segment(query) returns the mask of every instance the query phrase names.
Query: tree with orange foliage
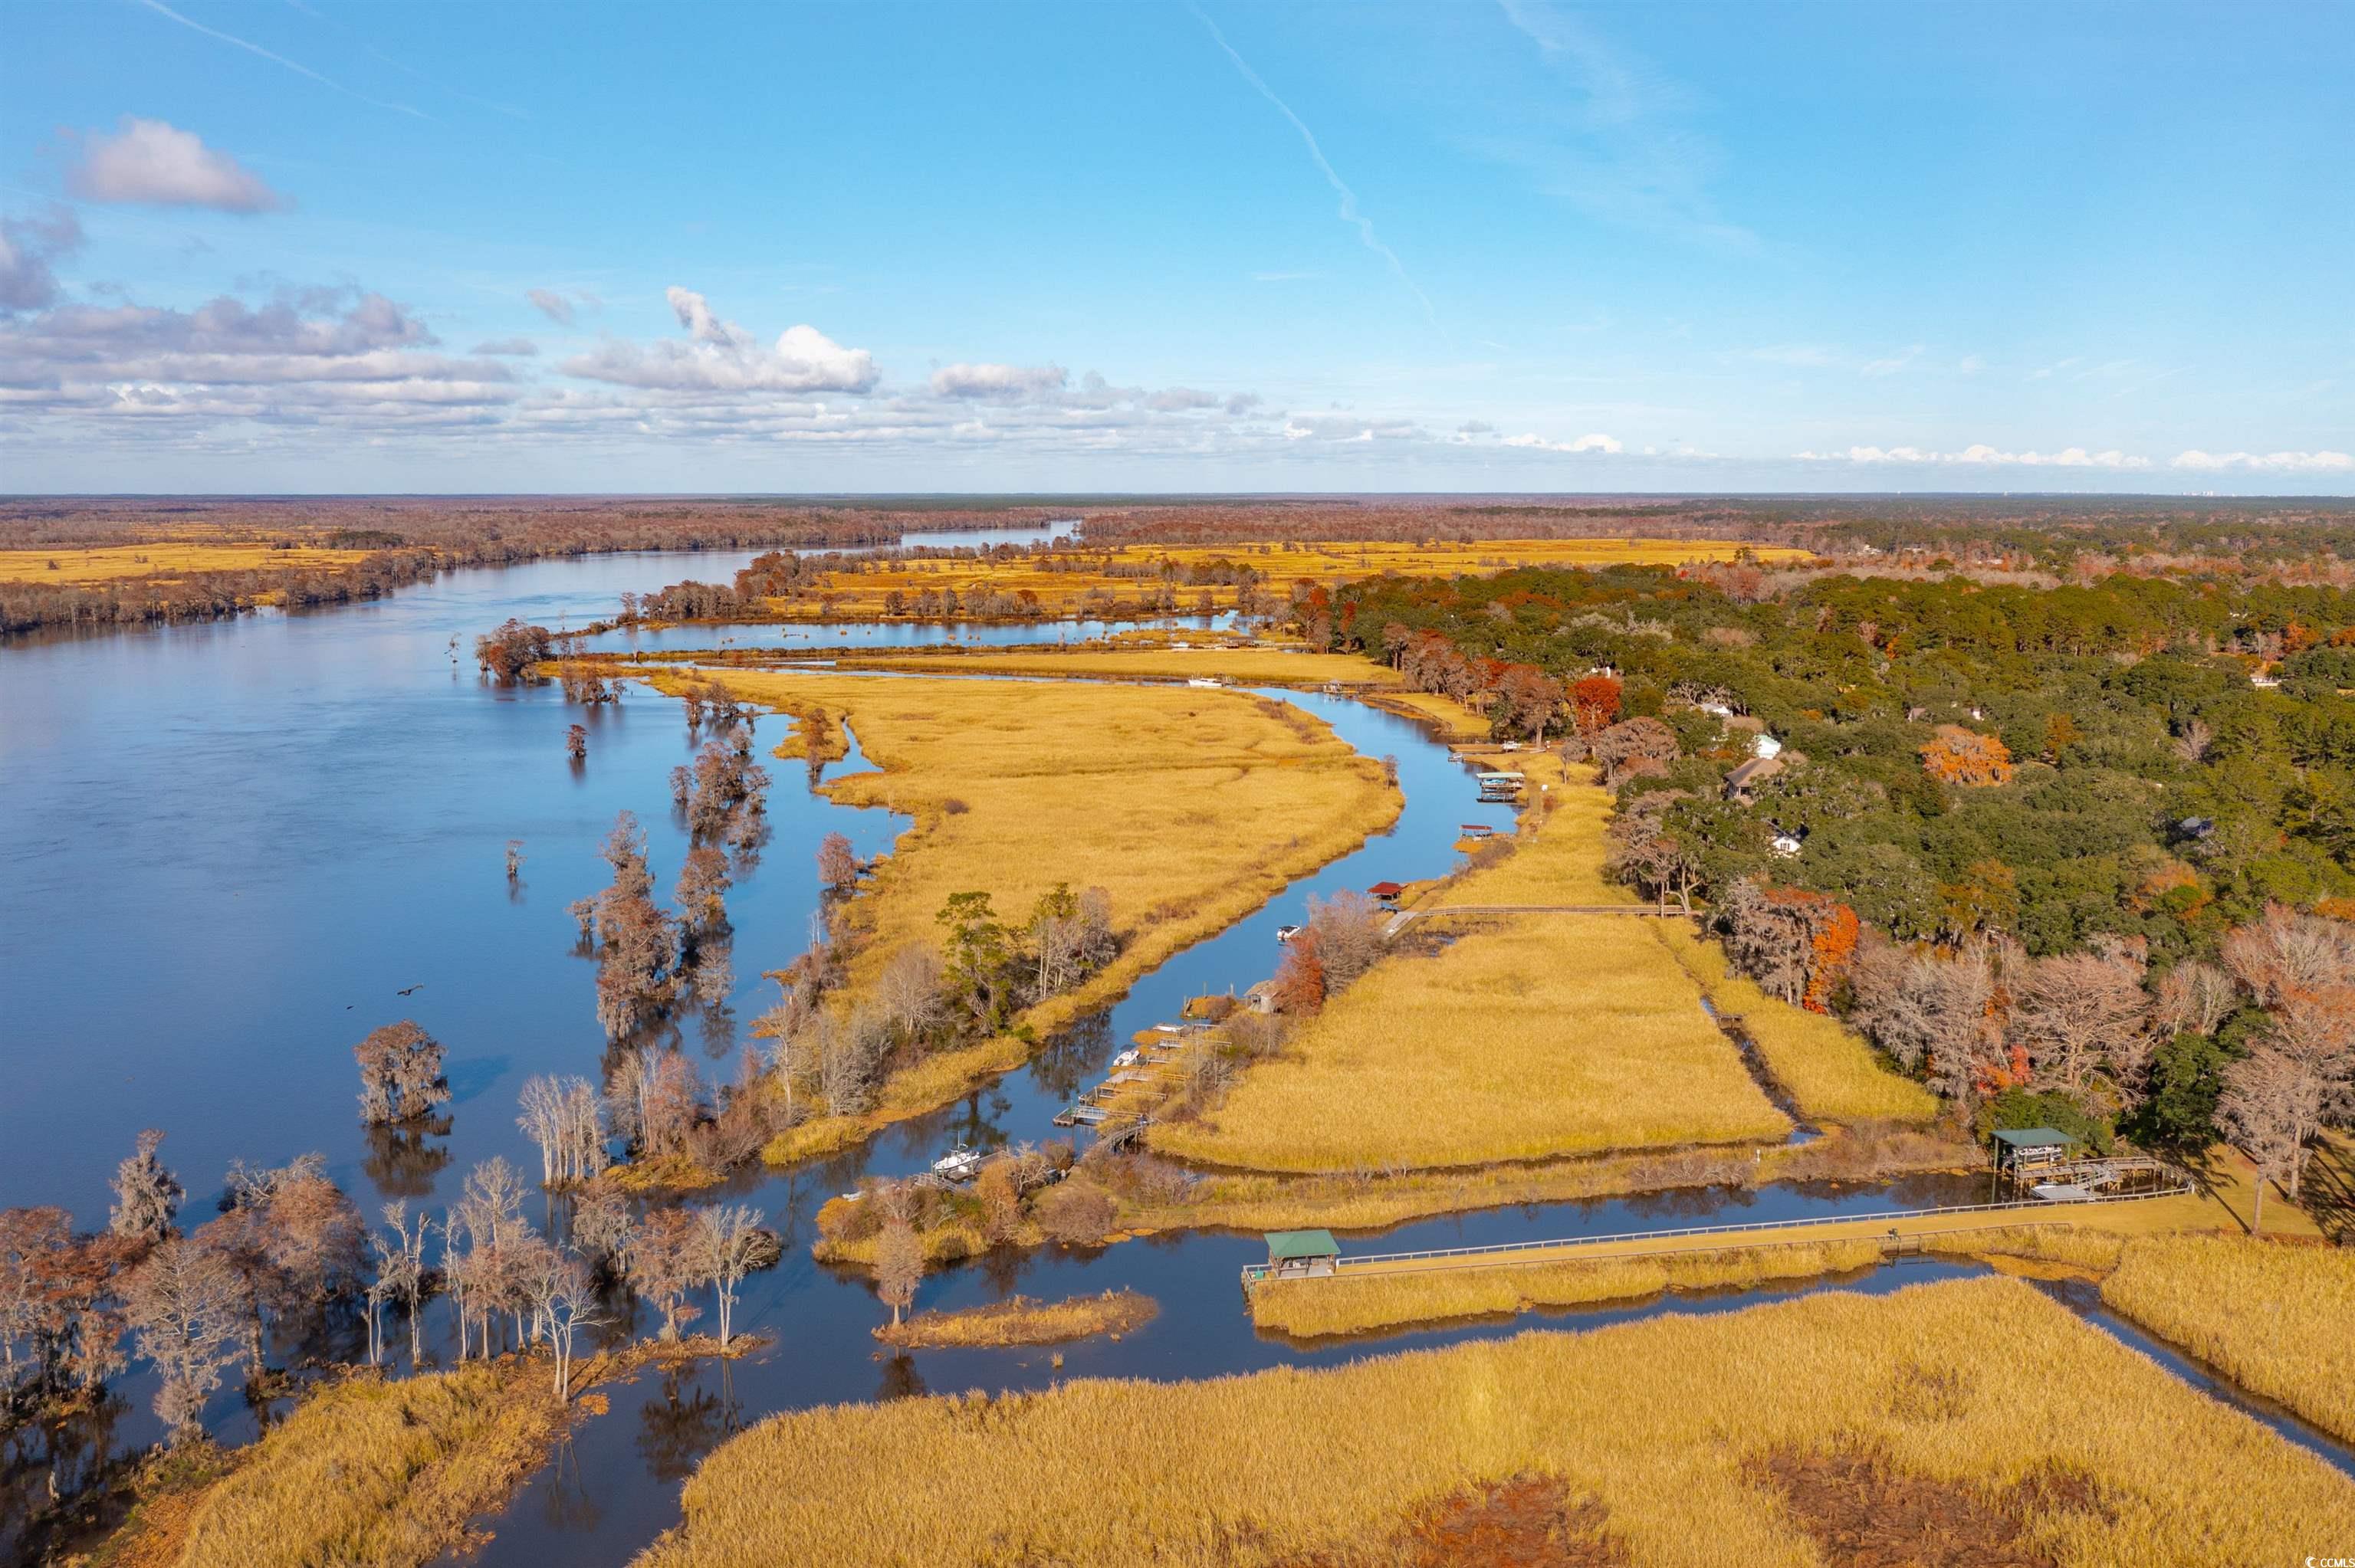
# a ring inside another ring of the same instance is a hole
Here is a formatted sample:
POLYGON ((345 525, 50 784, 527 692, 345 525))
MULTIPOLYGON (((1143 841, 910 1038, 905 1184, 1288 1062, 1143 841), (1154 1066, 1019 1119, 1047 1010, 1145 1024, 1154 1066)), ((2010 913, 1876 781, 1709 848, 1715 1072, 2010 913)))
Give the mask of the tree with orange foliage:
POLYGON ((2007 747, 1998 736, 1980 735, 1957 725, 1938 726, 1933 739, 1920 748, 1925 770, 1934 779, 1969 786, 1988 786, 2008 783, 2017 770, 2007 747))
POLYGON ((1327 998, 1327 989, 1324 965, 1317 948, 1317 938, 1314 929, 1303 929, 1287 945, 1273 982, 1273 1000, 1277 1012, 1309 1016, 1320 1011, 1327 998))
POLYGON ((1591 737, 1615 721, 1622 707, 1622 683, 1612 676, 1590 675, 1582 678, 1572 686, 1571 696, 1574 726, 1581 736, 1591 737))

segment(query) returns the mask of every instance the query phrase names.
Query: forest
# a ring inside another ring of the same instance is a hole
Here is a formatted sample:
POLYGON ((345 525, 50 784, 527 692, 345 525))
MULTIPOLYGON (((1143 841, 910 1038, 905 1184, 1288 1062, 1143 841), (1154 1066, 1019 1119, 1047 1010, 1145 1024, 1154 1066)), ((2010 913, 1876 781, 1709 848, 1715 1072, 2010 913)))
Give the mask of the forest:
POLYGON ((2041 588, 1943 570, 1931 574, 1774 573, 1739 563, 1674 570, 1637 567, 1295 588, 1294 621, 1310 641, 1390 662, 1413 685, 1485 711, 1497 736, 1551 740, 1596 765, 1615 796, 1614 871, 1649 896, 1705 904, 1735 963, 1771 993, 1855 1023, 1889 1055, 1990 1125, 2062 1125, 2105 1147, 2115 1130, 2192 1148, 2227 1133, 2292 1189, 2316 1130, 2355 1116, 2355 618, 2344 568, 2297 583, 2269 571, 2120 571, 2041 588))

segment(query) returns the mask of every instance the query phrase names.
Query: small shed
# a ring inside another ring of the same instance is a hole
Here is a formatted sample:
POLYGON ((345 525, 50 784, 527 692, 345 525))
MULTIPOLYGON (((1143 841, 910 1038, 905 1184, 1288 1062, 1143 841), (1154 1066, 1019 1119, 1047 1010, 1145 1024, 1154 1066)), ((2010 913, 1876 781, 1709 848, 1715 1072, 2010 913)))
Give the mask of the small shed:
POLYGON ((1384 903, 1393 902, 1401 896, 1404 890, 1403 885, 1394 881, 1382 881, 1373 885, 1367 889, 1369 895, 1384 903))
POLYGON ((1269 1255, 1268 1276, 1276 1278, 1330 1276, 1335 1273, 1339 1253, 1338 1244, 1328 1230, 1319 1229, 1267 1233, 1264 1236, 1269 1255))
POLYGON ((2081 1139, 2051 1128, 1997 1129, 1993 1135, 1993 1153, 1997 1170, 2019 1179, 2029 1179, 2048 1169, 2070 1161, 2082 1146, 2081 1139))

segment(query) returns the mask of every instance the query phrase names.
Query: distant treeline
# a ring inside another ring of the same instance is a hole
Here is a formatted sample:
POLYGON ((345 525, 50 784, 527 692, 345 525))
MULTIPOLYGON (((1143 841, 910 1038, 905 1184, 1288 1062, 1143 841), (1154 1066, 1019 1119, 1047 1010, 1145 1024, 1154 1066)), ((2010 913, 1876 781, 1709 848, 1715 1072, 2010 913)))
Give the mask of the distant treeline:
POLYGON ((506 565, 559 556, 647 550, 734 550, 783 546, 812 551, 890 545, 906 530, 973 524, 1013 526, 1055 515, 1037 509, 977 509, 973 513, 846 507, 782 506, 773 503, 571 500, 496 502, 458 499, 332 498, 155 501, 95 500, 22 501, 0 504, 0 549, 101 547, 175 539, 205 544, 283 543, 373 552, 352 567, 189 572, 76 584, 0 581, 0 634, 52 627, 115 627, 232 616, 262 601, 312 607, 371 599, 450 568, 506 565))

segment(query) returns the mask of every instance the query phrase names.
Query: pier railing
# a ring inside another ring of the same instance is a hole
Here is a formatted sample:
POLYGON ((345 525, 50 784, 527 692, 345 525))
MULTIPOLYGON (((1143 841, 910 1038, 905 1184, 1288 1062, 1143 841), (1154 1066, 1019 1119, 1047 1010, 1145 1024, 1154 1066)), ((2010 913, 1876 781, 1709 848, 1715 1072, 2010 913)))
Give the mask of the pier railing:
MULTIPOLYGON (((2053 1223, 2065 1224, 2068 1212, 2085 1206, 2135 1202, 2190 1194, 2197 1186, 2188 1175, 2177 1171, 2169 1185, 2148 1192, 2096 1194, 2061 1202, 2032 1198, 1932 1209, 1827 1215, 1799 1219, 1565 1237, 1339 1257, 1331 1273, 1300 1277, 1337 1277, 1381 1266, 1382 1273, 1410 1272, 1419 1266, 1439 1266, 1455 1260, 1477 1257, 1509 1263, 1520 1260, 1515 1255, 1571 1253, 1616 1245, 1647 1243, 1646 1252, 1698 1250, 1688 1244, 1713 1239, 1789 1234, 1836 1226, 1913 1222, 1986 1214, 2036 1212, 2054 1216, 2053 1223)), ((1250 1265, 1241 1273, 1246 1287, 1271 1277, 1267 1265, 1250 1265)), ((1529 1261, 1556 1261, 1549 1257, 1532 1257, 1529 1261)), ((2001 1226, 1955 1227, 1987 1230, 2001 1226)))

